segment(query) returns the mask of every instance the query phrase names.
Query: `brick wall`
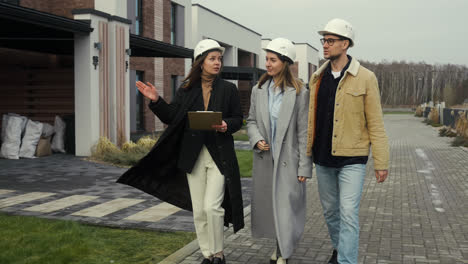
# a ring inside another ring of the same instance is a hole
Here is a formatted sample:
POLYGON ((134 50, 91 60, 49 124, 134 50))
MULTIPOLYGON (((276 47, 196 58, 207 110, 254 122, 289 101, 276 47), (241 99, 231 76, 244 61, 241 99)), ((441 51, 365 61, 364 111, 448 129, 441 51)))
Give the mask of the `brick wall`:
MULTIPOLYGON (((142 0, 142 32, 141 36, 158 40, 163 40, 163 0, 142 0)), ((163 59, 159 58, 145 57, 131 57, 130 62, 130 69, 135 70, 144 71, 144 81, 154 84, 162 98, 166 99, 164 74, 163 69, 164 68, 163 59)), ((150 132, 163 129, 164 127, 161 121, 160 122, 146 105, 150 102, 145 97, 144 116, 144 125, 145 131, 150 132)))
POLYGON ((172 93, 172 80, 171 82, 172 75, 183 76, 184 76, 185 72, 185 68, 184 59, 178 58, 164 58, 164 99, 167 101, 171 101, 174 95, 172 93))
POLYGON ((243 67, 253 67, 254 65, 254 58, 253 53, 243 51, 239 50, 238 53, 238 66, 243 67))
MULTIPOLYGON (((172 91, 171 76, 174 75, 180 76, 184 76, 185 72, 185 64, 184 59, 176 58, 164 58, 163 63, 163 73, 164 97, 166 101, 171 101, 173 96, 172 91)), ((167 43, 171 42, 171 0, 163 0, 163 41, 167 43)))
POLYGON ((241 109, 244 116, 245 117, 247 117, 250 106, 250 101, 251 89, 253 86, 251 82, 252 81, 247 81, 239 80, 238 83, 238 87, 241 104, 241 109))
POLYGON ((150 0, 143 0, 142 3, 142 18, 143 22, 142 27, 142 36, 148 38, 155 38, 155 26, 154 28, 155 20, 155 5, 154 1, 150 0))
MULTIPOLYGON (((155 83, 154 63, 154 59, 152 58, 134 57, 130 57, 130 69, 144 72, 143 77, 143 82, 155 83)), ((149 132, 154 131, 155 124, 155 120, 154 115, 151 111, 147 106, 149 102, 149 100, 145 98, 144 107, 143 106, 144 112, 144 129, 149 132)), ((136 84, 130 84, 130 89, 134 89, 136 84)))
POLYGON ((66 0, 68 1, 60 0, 20 0, 20 6, 34 9, 43 12, 52 13, 52 14, 69 18, 73 19, 72 11, 73 9, 94 8, 94 0, 66 0))

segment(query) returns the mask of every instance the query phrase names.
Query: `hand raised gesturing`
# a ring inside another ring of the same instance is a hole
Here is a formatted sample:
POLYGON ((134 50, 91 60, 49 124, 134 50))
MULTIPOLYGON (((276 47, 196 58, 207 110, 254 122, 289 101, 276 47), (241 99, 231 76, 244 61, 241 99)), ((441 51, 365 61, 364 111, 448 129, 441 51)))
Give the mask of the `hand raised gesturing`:
POLYGON ((147 98, 155 102, 159 99, 159 95, 155 86, 154 86, 149 82, 146 84, 140 81, 137 81, 136 84, 137 87, 140 92, 147 98))

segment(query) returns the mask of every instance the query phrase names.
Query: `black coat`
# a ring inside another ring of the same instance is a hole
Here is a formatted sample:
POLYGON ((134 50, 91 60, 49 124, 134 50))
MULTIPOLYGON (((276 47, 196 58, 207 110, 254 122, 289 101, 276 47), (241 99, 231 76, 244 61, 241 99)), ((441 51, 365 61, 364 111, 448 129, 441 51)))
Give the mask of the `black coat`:
POLYGON ((193 167, 202 145, 206 145, 216 164, 225 177, 225 191, 224 200, 222 205, 225 210, 225 226, 232 222, 235 233, 243 228, 244 224, 243 204, 239 169, 234 147, 234 142, 232 134, 241 128, 243 119, 238 91, 236 85, 216 77, 213 86, 208 110, 221 111, 223 120, 227 123, 228 130, 224 133, 195 131, 188 128, 187 112, 203 106, 199 101, 203 102, 201 88, 201 83, 195 84, 191 89, 179 88, 172 103, 168 104, 161 98, 155 103, 150 103, 151 110, 168 126, 155 145, 149 153, 119 178, 117 182, 135 187, 162 200, 186 210, 192 211, 191 199, 186 175, 193 167))

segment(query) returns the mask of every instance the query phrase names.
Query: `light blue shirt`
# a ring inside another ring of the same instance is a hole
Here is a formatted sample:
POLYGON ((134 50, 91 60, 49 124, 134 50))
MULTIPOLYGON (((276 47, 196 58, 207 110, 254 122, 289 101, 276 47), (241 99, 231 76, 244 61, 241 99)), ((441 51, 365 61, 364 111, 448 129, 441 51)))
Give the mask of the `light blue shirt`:
POLYGON ((274 144, 276 137, 276 133, 277 121, 280 113, 280 109, 284 92, 278 87, 277 88, 274 82, 271 78, 268 88, 268 92, 269 98, 268 100, 269 104, 269 108, 271 136, 271 142, 269 142, 273 158, 275 153, 274 144))

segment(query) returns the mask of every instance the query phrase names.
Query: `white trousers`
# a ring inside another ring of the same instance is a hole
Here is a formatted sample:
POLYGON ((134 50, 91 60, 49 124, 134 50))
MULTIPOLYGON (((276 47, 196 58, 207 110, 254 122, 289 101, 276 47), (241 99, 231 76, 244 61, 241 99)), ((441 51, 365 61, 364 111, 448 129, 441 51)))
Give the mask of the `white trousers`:
POLYGON ((224 198, 225 182, 224 176, 220 172, 207 149, 204 145, 191 173, 187 175, 192 202, 194 221, 197 237, 202 254, 207 258, 223 250, 224 238, 224 210, 221 206, 224 198))

